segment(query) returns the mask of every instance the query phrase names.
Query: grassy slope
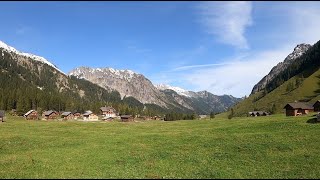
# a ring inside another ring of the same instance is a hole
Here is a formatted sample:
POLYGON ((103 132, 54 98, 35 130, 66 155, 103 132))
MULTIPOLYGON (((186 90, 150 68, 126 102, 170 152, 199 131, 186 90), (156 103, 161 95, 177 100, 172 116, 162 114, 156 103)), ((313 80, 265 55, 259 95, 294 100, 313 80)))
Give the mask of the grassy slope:
POLYGON ((249 111, 253 111, 255 106, 258 110, 267 110, 271 109, 273 103, 275 104, 278 113, 285 112, 283 108, 287 103, 296 101, 306 100, 312 104, 317 100, 320 100, 319 93, 314 92, 320 89, 319 84, 320 80, 318 76, 320 76, 320 69, 310 76, 303 81, 302 85, 290 92, 286 91, 287 86, 290 82, 295 83, 297 76, 293 77, 271 92, 266 95, 262 98, 255 102, 253 102, 254 98, 260 96, 261 92, 255 94, 250 96, 232 108, 234 108, 235 116, 245 116, 249 111))
POLYGON ((286 117, 282 115, 253 118, 234 118, 230 120, 219 118, 212 120, 179 121, 173 122, 155 121, 131 123, 109 122, 86 123, 82 122, 62 122, 28 121, 17 118, 8 118, 7 122, 0 124, 0 178, 319 178, 320 154, 319 155, 320 143, 319 138, 320 124, 307 123, 312 116, 298 117, 286 117))

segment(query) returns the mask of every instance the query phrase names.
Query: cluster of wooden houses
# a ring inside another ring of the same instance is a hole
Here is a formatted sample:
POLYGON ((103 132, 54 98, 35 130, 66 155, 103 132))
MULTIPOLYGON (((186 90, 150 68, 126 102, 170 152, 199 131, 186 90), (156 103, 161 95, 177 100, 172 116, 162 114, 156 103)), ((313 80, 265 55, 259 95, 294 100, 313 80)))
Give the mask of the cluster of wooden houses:
MULTIPOLYGON (((77 111, 73 112, 68 112, 70 111, 64 112, 60 112, 62 113, 52 110, 44 111, 40 117, 38 113, 36 110, 31 110, 24 114, 24 117, 28 120, 44 119, 46 120, 61 119, 68 120, 77 119, 81 119, 84 121, 98 121, 100 116, 96 114, 89 110, 82 113, 77 111)), ((135 120, 134 119, 132 115, 123 115, 119 116, 118 112, 112 107, 106 107, 106 106, 100 108, 100 115, 103 121, 104 120, 111 120, 116 119, 114 118, 120 119, 125 122, 131 121, 135 120)))
MULTIPOLYGON (((31 110, 25 113, 24 116, 27 120, 32 120, 43 119, 47 120, 60 119, 68 120, 77 119, 85 121, 98 121, 100 116, 102 120, 109 121, 115 119, 120 119, 124 122, 134 121, 134 117, 131 115, 123 115, 119 116, 119 114, 112 106, 106 107, 100 107, 100 114, 98 115, 89 110, 82 113, 77 111, 73 112, 59 112, 52 110, 44 111, 40 117, 36 110, 31 110)), ((297 102, 289 103, 284 106, 286 116, 297 116, 307 114, 311 112, 320 112, 320 99, 312 105, 308 103, 302 102, 297 102)), ((265 111, 253 111, 248 113, 250 117, 251 116, 267 116, 270 114, 265 111)), ((159 116, 150 117, 146 116, 141 116, 140 119, 148 120, 150 119, 159 120, 163 119, 159 116)), ((3 110, 0 110, 0 122, 3 122, 5 113, 3 110)), ((319 119, 320 121, 320 114, 319 119)))
POLYGON ((269 113, 265 111, 253 111, 248 113, 250 117, 251 116, 255 117, 260 116, 267 116, 271 113, 269 113))
MULTIPOLYGON (((313 105, 309 103, 303 102, 297 102, 289 103, 284 106, 286 116, 298 116, 307 114, 311 112, 320 112, 320 100, 317 100, 313 105)), ((250 117, 251 116, 268 116, 269 114, 268 112, 264 111, 253 111, 248 113, 250 117)))

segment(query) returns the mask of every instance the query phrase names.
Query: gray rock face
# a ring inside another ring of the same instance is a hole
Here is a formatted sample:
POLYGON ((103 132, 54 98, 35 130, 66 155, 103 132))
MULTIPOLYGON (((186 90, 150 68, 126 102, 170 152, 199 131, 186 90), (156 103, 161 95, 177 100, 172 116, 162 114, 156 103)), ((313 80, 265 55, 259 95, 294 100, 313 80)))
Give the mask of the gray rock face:
POLYGON ((158 89, 154 87, 150 80, 149 80, 142 75, 134 72, 130 70, 118 70, 111 68, 99 68, 79 67, 69 72, 69 75, 77 76, 75 77, 79 78, 83 78, 96 84, 106 89, 111 89, 116 90, 121 94, 121 98, 131 96, 143 103, 156 104, 166 108, 166 104, 164 101, 165 96, 161 93, 160 93, 158 89))
POLYGON ((264 89, 269 82, 276 76, 285 70, 288 66, 296 61, 298 57, 299 57, 305 53, 311 46, 311 45, 302 43, 304 44, 300 44, 295 47, 293 52, 288 55, 283 62, 278 63, 277 65, 272 68, 268 75, 267 75, 260 80, 253 88, 251 94, 253 94, 264 89))
POLYGON ((96 84, 104 88, 116 90, 120 93, 122 98, 126 96, 131 96, 143 103, 155 104, 164 107, 183 107, 199 113, 209 113, 212 111, 221 112, 226 110, 240 100, 240 98, 236 98, 228 95, 220 96, 214 95, 206 91, 197 92, 187 91, 180 88, 161 84, 154 86, 151 81, 142 75, 129 70, 118 70, 111 68, 98 68, 80 67, 69 72, 69 75, 75 76, 78 78, 83 78, 96 84))

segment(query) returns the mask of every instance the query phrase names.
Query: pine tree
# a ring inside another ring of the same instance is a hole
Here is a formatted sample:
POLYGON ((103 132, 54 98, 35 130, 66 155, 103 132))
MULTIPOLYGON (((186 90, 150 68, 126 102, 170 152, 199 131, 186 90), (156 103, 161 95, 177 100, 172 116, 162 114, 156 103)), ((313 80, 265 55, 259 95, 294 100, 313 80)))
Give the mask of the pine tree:
POLYGON ((273 104, 271 110, 271 114, 275 114, 277 109, 276 110, 276 106, 277 105, 273 104))
POLYGON ((215 114, 216 113, 212 112, 210 114, 210 119, 211 119, 215 118, 215 114))
POLYGON ((228 114, 228 119, 232 119, 234 115, 234 111, 232 107, 231 110, 231 111, 229 115, 228 114))

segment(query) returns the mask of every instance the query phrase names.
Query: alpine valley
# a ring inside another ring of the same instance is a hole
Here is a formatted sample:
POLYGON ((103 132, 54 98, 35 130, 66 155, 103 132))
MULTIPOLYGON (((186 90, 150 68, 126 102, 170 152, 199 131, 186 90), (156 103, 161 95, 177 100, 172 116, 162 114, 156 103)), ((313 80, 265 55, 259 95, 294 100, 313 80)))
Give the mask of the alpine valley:
POLYGON ((162 84, 156 86, 148 79, 144 75, 136 73, 130 70, 119 70, 111 68, 101 68, 79 67, 66 74, 45 58, 35 55, 21 52, 1 41, 0 42, 0 92, 2 96, 0 98, 0 108, 6 110, 17 109, 17 111, 22 113, 32 109, 53 109, 61 111, 82 111, 90 109, 98 113, 100 106, 111 105, 120 111, 120 113, 143 114, 153 115, 171 112, 190 113, 205 114, 223 112, 243 99, 227 95, 218 96, 206 91, 195 92, 184 90, 180 88, 162 84))

